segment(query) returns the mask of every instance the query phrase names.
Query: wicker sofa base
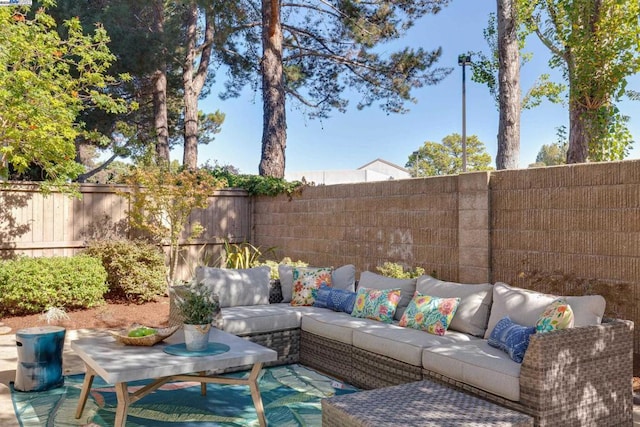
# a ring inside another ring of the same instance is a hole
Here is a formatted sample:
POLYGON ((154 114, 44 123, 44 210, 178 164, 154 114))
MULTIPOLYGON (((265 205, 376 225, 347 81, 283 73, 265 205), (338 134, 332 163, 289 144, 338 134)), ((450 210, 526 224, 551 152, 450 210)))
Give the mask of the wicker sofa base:
POLYGON ((422 367, 415 366, 384 356, 354 347, 353 350, 353 373, 352 384, 358 388, 367 389, 374 389, 397 385, 422 380, 422 367))
POLYGON ((300 354, 299 363, 326 373, 354 385, 352 375, 352 346, 340 342, 325 338, 309 332, 301 331, 300 354))
POLYGON ((252 334, 241 337, 268 348, 275 350, 278 354, 277 360, 272 362, 268 362, 263 366, 285 365, 299 362, 300 354, 301 332, 299 328, 256 334, 252 334))

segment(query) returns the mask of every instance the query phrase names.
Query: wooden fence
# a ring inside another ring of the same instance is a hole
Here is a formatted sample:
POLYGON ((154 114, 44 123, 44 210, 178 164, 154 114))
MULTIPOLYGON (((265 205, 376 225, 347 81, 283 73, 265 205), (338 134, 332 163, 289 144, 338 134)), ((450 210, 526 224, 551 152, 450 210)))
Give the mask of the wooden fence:
MULTIPOLYGON (((40 193, 38 185, 22 184, 2 187, 0 191, 0 257, 5 258, 18 254, 35 257, 46 256, 70 256, 85 248, 89 241, 107 239, 129 239, 132 235, 127 219, 128 200, 117 194, 127 187, 92 184, 85 184, 80 187, 80 198, 75 198, 57 191, 47 195, 40 193)), ((211 196, 208 208, 194 211, 183 236, 188 236, 192 223, 198 222, 205 226, 205 233, 195 240, 185 244, 184 259, 180 264, 178 276, 185 279, 190 276, 193 265, 198 262, 198 257, 216 258, 225 239, 234 242, 248 241, 250 237, 251 201, 244 190, 218 190, 211 196)))

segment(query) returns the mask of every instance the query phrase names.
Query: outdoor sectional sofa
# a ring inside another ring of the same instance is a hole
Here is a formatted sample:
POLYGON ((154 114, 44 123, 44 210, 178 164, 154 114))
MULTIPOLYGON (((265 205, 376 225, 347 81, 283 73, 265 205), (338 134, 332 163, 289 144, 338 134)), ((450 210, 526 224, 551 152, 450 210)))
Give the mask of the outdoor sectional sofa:
MULTIPOLYGON (((632 424, 633 322, 623 320, 602 318, 606 304, 601 296, 566 297, 576 319, 572 328, 532 335, 522 363, 515 363, 506 352, 489 345, 487 339, 498 321, 506 315, 520 325, 533 326, 540 314, 557 297, 512 287, 502 283, 469 285, 441 281, 425 275, 417 279, 405 280, 384 277, 370 272, 363 272, 356 283, 354 267, 349 265, 332 270, 332 287, 353 291, 357 286, 372 289, 400 288, 402 296, 393 323, 389 324, 323 308, 291 305, 292 268, 280 266, 280 281, 270 281, 268 267, 239 270, 225 270, 201 267, 196 270, 196 281, 206 283, 219 295, 222 309, 219 325, 225 330, 276 350, 279 358, 274 364, 300 363, 339 378, 362 389, 381 388, 426 379, 444 384, 534 417, 536 425, 582 425, 607 426, 632 424), (399 319, 416 291, 426 295, 462 298, 449 328, 443 336, 397 325, 399 319)), ((175 301, 183 289, 172 290, 170 323, 179 323, 180 316, 175 301)))

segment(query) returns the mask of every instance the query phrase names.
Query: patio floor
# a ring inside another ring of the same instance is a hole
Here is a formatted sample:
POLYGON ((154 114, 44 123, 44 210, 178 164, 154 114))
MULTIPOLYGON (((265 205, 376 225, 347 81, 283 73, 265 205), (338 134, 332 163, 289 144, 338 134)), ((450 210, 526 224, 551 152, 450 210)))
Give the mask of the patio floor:
MULTIPOLYGON (((15 341, 15 334, 5 334, 0 336, 0 424, 4 427, 20 427, 14 413, 9 387, 9 383, 15 379, 15 374, 17 362, 17 353, 15 341)), ((81 337, 106 335, 106 332, 101 330, 83 330, 67 330, 63 357, 64 371, 65 375, 80 373, 84 373, 84 366, 79 357, 76 356, 69 346, 69 342, 81 337)), ((640 427, 640 398, 634 408, 634 427, 640 427)))

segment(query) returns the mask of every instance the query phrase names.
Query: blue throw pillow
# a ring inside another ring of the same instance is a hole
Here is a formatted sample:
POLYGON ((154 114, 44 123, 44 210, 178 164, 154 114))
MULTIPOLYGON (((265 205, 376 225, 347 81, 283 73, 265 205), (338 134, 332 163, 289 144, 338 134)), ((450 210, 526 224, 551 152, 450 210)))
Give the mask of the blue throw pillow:
POLYGON ((518 363, 522 363, 524 356, 529 344, 530 336, 536 332, 535 327, 528 327, 516 324, 508 317, 504 317, 497 323, 488 340, 488 344, 504 351, 508 354, 511 359, 518 363))
POLYGON ((327 308, 337 311, 344 312, 350 314, 352 313, 356 299, 356 292, 352 292, 345 290, 335 289, 331 289, 329 294, 329 298, 327 302, 327 308))
POLYGON ((317 289, 317 294, 313 304, 314 307, 324 308, 328 308, 327 306, 329 298, 332 288, 326 285, 327 284, 322 284, 318 290, 317 289))

